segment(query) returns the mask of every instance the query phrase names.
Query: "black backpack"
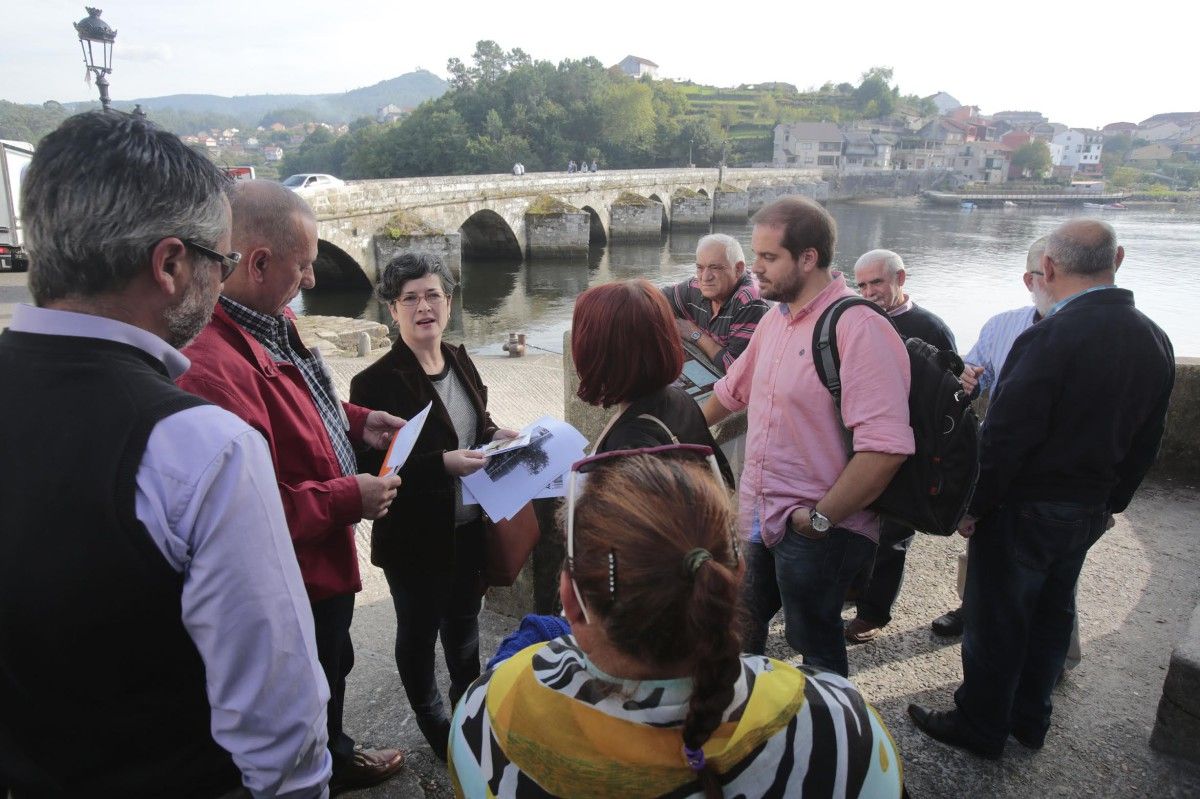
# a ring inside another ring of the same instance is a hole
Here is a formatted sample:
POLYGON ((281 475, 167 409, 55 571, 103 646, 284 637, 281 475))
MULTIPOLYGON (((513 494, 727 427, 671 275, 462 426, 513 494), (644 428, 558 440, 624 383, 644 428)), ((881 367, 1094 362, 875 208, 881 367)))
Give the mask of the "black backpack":
MULTIPOLYGON (((918 338, 905 338, 911 372, 909 411, 916 444, 915 453, 907 459, 880 496, 867 507, 885 518, 923 532, 944 536, 952 534, 968 508, 979 472, 979 424, 966 393, 958 382, 965 365, 955 352, 940 350, 918 338)), ((836 301, 819 316, 814 332, 812 349, 817 373, 833 396, 841 424, 841 388, 836 330, 839 317, 853 305, 865 305, 892 321, 878 305, 860 297, 846 297, 836 301)), ((848 451, 853 455, 850 431, 845 432, 848 451)))

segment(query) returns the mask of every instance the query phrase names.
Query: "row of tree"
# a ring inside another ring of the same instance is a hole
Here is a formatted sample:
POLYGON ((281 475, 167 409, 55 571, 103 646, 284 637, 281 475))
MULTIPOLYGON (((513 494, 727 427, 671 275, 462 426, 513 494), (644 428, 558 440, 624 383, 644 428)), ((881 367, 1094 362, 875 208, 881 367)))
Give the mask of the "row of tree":
MULTIPOLYGON (((763 92, 751 119, 739 118, 732 105, 716 105, 704 111, 691 106, 684 86, 669 81, 635 80, 591 57, 554 63, 534 60, 519 48, 507 51, 493 41, 479 41, 469 64, 453 57, 447 64, 451 89, 439 98, 425 103, 399 122, 378 126, 368 119, 356 121, 348 135, 337 137, 322 129, 311 134, 297 151, 285 157, 282 173, 325 172, 351 179, 503 172, 519 161, 530 171, 564 169, 569 160, 596 160, 603 168, 649 168, 694 163, 714 165, 725 155, 731 164, 770 160, 774 123, 797 116, 807 116, 780 83, 763 92)), ((861 85, 844 92, 832 89, 821 102, 846 117, 887 115, 904 99, 890 83, 892 70, 878 67, 865 73, 861 85)))

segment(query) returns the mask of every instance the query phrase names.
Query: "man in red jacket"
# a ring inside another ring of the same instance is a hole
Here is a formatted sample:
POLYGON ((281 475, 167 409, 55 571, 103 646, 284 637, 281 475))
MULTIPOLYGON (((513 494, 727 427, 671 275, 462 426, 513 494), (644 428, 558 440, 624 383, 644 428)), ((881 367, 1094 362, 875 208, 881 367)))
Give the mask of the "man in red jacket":
POLYGON ((381 783, 403 765, 403 754, 396 749, 358 750, 342 728, 345 680, 354 663, 350 632, 355 595, 361 588, 353 526, 361 519, 385 516, 401 479, 357 473, 353 441, 384 449, 403 419, 339 401, 322 358, 302 344, 287 306, 301 288, 314 286, 313 263, 317 255, 317 232, 314 214, 302 198, 273 182, 254 181, 237 184, 231 192, 234 248, 243 254, 239 266, 225 282, 211 322, 184 352, 193 364, 177 384, 239 416, 263 435, 270 449, 291 537, 313 611, 318 657, 332 692, 328 710, 329 746, 333 756, 332 791, 381 783))

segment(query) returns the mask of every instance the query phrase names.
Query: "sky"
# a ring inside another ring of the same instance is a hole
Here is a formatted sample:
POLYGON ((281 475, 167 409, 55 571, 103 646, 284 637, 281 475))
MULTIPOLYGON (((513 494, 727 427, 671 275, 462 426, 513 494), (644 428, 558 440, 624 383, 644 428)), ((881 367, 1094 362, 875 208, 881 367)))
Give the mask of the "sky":
MULTIPOLYGON (((1034 110, 1074 127, 1099 127, 1112 121, 1139 121, 1159 112, 1200 111, 1200 92, 1196 88, 1194 28, 1180 18, 1179 5, 1153 0, 1114 13, 1100 3, 1074 4, 1012 0, 1006 3, 943 2, 781 3, 672 3, 619 0, 585 3, 460 0, 437 2, 270 0, 104 0, 102 18, 118 31, 110 93, 117 100, 185 93, 228 95, 343 92, 423 68, 445 77, 449 57, 468 61, 477 41, 491 38, 507 50, 518 47, 540 61, 594 56, 610 66, 631 53, 658 63, 661 77, 725 86, 768 81, 789 82, 804 90, 831 81, 856 83, 871 66, 890 66, 902 93, 926 96, 943 90, 986 114, 1007 110, 1034 110)), ((82 4, 52 0, 12 0, 5 15, 7 32, 0 53, 0 99, 24 103, 94 99, 97 91, 86 84, 80 46, 72 24, 87 16, 82 4)))

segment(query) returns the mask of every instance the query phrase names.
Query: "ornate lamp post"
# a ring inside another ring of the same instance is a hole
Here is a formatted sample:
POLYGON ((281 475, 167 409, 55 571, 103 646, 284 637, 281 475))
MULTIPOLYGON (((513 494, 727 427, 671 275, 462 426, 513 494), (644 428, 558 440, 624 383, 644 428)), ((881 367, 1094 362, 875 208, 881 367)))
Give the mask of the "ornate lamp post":
POLYGON ((85 7, 89 16, 74 25, 80 41, 86 70, 95 75, 103 109, 108 110, 110 105, 108 74, 112 72, 112 48, 117 32, 99 17, 103 10, 91 7, 85 7))

